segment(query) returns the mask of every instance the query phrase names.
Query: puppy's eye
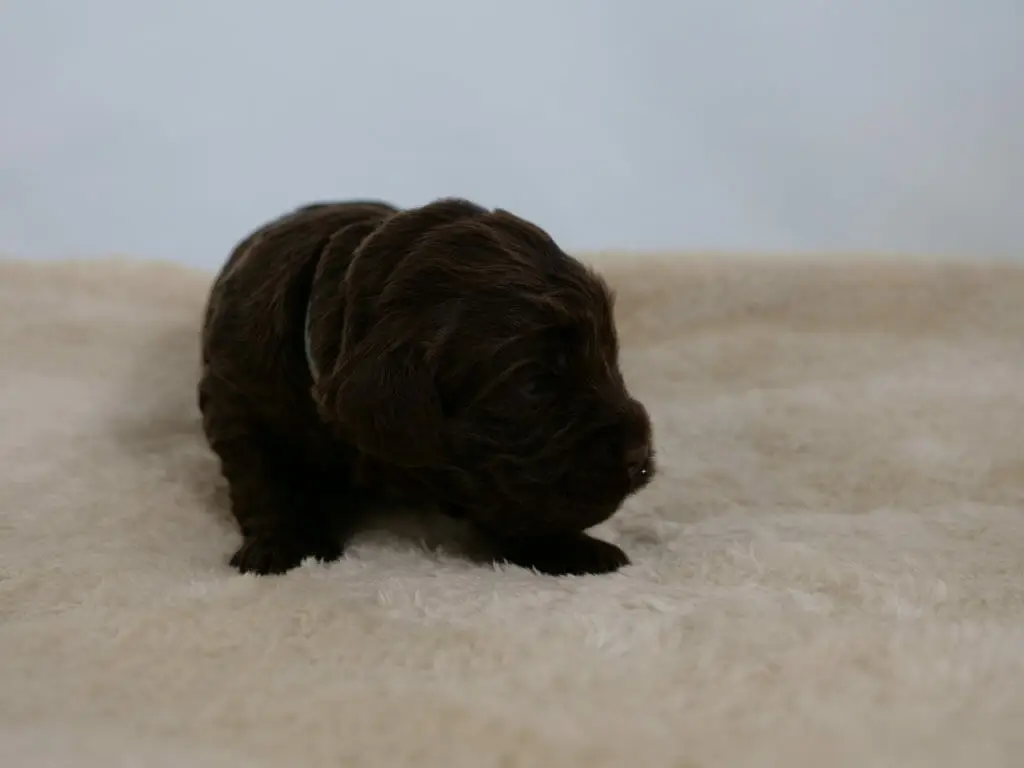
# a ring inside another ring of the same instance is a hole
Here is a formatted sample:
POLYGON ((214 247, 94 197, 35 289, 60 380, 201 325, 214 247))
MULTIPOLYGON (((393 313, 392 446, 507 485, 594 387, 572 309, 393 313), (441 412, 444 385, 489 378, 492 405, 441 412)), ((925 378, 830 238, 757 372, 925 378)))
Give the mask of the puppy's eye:
POLYGON ((554 374, 550 372, 543 371, 533 373, 522 381, 521 388, 523 394, 530 399, 540 399, 546 397, 554 390, 556 380, 554 374))
POLYGON ((550 330, 545 337, 544 357, 546 365, 556 373, 562 373, 569 369, 571 352, 584 346, 582 334, 575 327, 564 327, 550 330))
POLYGON ((560 348, 555 351, 552 362, 555 371, 562 373, 568 370, 569 366, 569 360, 568 349, 560 348))

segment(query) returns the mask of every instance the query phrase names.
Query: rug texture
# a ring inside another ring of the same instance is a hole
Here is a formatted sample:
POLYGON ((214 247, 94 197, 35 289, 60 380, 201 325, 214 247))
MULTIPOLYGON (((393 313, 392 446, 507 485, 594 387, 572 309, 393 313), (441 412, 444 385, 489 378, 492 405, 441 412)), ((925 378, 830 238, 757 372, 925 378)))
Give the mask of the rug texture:
POLYGON ((413 516, 362 535, 343 560, 268 578, 238 575, 226 563, 239 538, 227 515, 216 464, 201 439, 194 396, 199 318, 210 275, 165 265, 109 261, 35 265, 0 262, 0 766, 307 766, 586 767, 1019 766, 1024 764, 1024 268, 869 260, 753 260, 594 257, 617 290, 626 379, 653 412, 661 472, 655 483, 599 530, 625 548, 636 562, 618 575, 561 579, 473 564, 457 556, 458 532, 413 516))

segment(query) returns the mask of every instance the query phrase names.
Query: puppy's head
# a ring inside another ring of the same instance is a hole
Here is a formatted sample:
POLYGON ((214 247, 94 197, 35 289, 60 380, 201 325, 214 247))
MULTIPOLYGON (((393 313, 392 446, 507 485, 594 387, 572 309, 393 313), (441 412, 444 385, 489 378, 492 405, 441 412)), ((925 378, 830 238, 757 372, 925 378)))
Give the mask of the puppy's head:
POLYGON ((620 371, 611 295, 603 280, 565 253, 539 228, 505 211, 489 211, 462 200, 444 200, 392 216, 359 246, 345 278, 345 328, 338 362, 322 390, 322 409, 341 426, 362 451, 438 489, 439 501, 493 532, 510 536, 581 531, 610 517, 627 496, 645 486, 655 474, 650 421, 645 408, 629 394, 620 371))

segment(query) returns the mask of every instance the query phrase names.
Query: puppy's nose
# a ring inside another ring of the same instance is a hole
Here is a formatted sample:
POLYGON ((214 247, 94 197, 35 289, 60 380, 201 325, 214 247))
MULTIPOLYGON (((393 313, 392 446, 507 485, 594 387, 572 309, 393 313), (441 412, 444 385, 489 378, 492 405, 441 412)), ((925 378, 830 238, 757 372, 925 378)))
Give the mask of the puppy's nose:
POLYGON ((633 446, 627 449, 626 456, 626 462, 627 470, 631 480, 635 482, 641 481, 646 477, 650 469, 650 447, 649 443, 645 442, 633 446))

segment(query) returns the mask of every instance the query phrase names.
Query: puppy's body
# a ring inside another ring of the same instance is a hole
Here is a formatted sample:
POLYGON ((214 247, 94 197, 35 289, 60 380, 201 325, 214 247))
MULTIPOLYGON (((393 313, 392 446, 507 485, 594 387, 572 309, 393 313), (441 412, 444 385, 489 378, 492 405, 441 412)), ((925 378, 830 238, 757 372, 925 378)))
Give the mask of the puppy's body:
POLYGON ((615 512, 625 498, 648 483, 654 472, 649 419, 644 408, 627 394, 619 369, 610 295, 599 278, 563 252, 541 230, 503 211, 491 212, 461 200, 443 200, 407 212, 374 200, 307 205, 259 228, 236 246, 212 287, 205 317, 199 402, 208 441, 220 459, 244 542, 231 563, 246 572, 281 573, 310 557, 337 559, 358 520, 360 494, 390 491, 474 523, 493 543, 497 558, 552 574, 607 572, 629 562, 623 551, 582 532, 615 512))

